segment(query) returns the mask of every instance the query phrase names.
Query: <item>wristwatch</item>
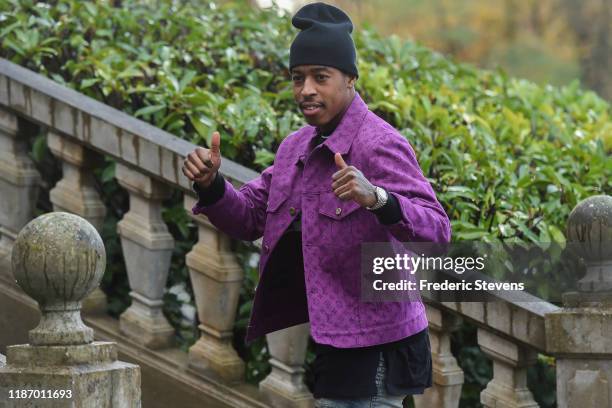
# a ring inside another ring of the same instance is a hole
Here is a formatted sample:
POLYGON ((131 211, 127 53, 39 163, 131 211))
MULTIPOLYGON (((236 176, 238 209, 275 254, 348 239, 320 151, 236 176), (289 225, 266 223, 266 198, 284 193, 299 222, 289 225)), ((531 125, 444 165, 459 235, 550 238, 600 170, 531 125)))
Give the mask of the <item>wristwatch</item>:
POLYGON ((388 194, 385 189, 381 188, 382 187, 375 186, 375 190, 374 190, 377 201, 376 202, 373 206, 369 207, 364 207, 368 210, 376 210, 382 207, 387 203, 388 199, 388 194))

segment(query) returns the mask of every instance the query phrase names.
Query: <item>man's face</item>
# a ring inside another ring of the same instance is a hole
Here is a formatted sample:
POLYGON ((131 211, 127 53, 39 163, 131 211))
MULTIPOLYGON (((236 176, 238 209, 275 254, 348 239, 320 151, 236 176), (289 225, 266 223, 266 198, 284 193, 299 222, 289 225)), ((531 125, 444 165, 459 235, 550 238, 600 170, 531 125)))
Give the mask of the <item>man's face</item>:
POLYGON ((355 78, 350 77, 336 68, 317 65, 301 65, 293 68, 291 72, 293 87, 294 97, 301 111, 310 125, 320 127, 330 123, 351 101, 354 94, 353 89, 355 78))

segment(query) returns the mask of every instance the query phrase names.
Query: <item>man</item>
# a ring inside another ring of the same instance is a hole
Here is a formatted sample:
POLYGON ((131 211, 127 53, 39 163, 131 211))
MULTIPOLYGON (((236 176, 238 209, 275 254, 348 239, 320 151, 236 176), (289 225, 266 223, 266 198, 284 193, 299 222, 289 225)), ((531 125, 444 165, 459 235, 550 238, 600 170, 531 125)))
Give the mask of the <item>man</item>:
POLYGON ((300 31, 291 45, 290 66, 295 99, 308 124, 286 138, 279 147, 273 165, 264 170, 260 176, 237 190, 220 175, 221 151, 219 133, 213 134, 210 150, 197 147, 185 160, 183 172, 192 181, 200 199, 192 212, 205 214, 216 227, 237 239, 254 240, 263 235, 258 284, 246 340, 250 341, 269 332, 310 321, 311 334, 316 346, 313 393, 318 407, 400 406, 404 395, 419 393, 431 385, 431 357, 424 306, 420 301, 402 302, 365 302, 360 300, 360 247, 362 242, 388 242, 396 244, 409 241, 449 242, 450 224, 430 185, 424 177, 409 143, 393 127, 371 112, 354 88, 358 74, 351 19, 340 9, 320 2, 303 6, 291 20, 300 31))

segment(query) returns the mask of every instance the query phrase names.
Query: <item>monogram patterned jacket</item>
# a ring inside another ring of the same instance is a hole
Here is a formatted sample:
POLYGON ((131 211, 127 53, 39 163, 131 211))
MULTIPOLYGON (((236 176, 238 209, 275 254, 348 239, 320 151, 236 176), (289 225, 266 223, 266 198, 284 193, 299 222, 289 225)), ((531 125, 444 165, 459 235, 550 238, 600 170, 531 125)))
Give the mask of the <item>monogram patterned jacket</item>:
POLYGON ((395 341, 416 333, 427 327, 427 319, 422 301, 365 302, 360 299, 361 244, 369 242, 388 242, 396 246, 403 242, 449 242, 451 231, 449 220, 420 168, 411 145, 397 130, 370 111, 358 93, 334 132, 322 143, 313 147, 311 142, 316 136, 315 127, 306 126, 288 136, 279 146, 273 165, 264 170, 259 177, 236 189, 226 180, 224 196, 212 205, 195 205, 192 212, 205 214, 215 226, 232 237, 242 240, 255 240, 263 236, 259 270, 260 279, 256 291, 246 338, 247 343, 266 333, 309 321, 313 338, 316 342, 342 348, 370 346, 395 341), (333 194, 332 174, 337 171, 333 155, 340 151, 346 163, 359 169, 370 182, 385 189, 398 200, 402 216, 400 221, 389 225, 381 224, 375 214, 351 200, 342 202, 333 194), (279 285, 274 282, 290 272, 291 264, 269 263, 270 257, 287 228, 299 216, 301 220, 303 267, 303 285, 279 285))

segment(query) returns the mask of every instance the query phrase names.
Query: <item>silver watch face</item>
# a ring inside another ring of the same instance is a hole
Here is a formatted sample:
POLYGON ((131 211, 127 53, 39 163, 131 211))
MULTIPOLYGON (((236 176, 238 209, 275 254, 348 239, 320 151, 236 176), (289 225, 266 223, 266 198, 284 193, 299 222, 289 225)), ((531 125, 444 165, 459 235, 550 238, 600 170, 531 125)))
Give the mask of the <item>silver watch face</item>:
POLYGON ((373 206, 369 207, 366 208, 371 209, 376 209, 380 208, 385 205, 388 199, 388 195, 386 191, 382 188, 377 186, 376 185, 374 191, 376 198, 376 202, 373 206))

